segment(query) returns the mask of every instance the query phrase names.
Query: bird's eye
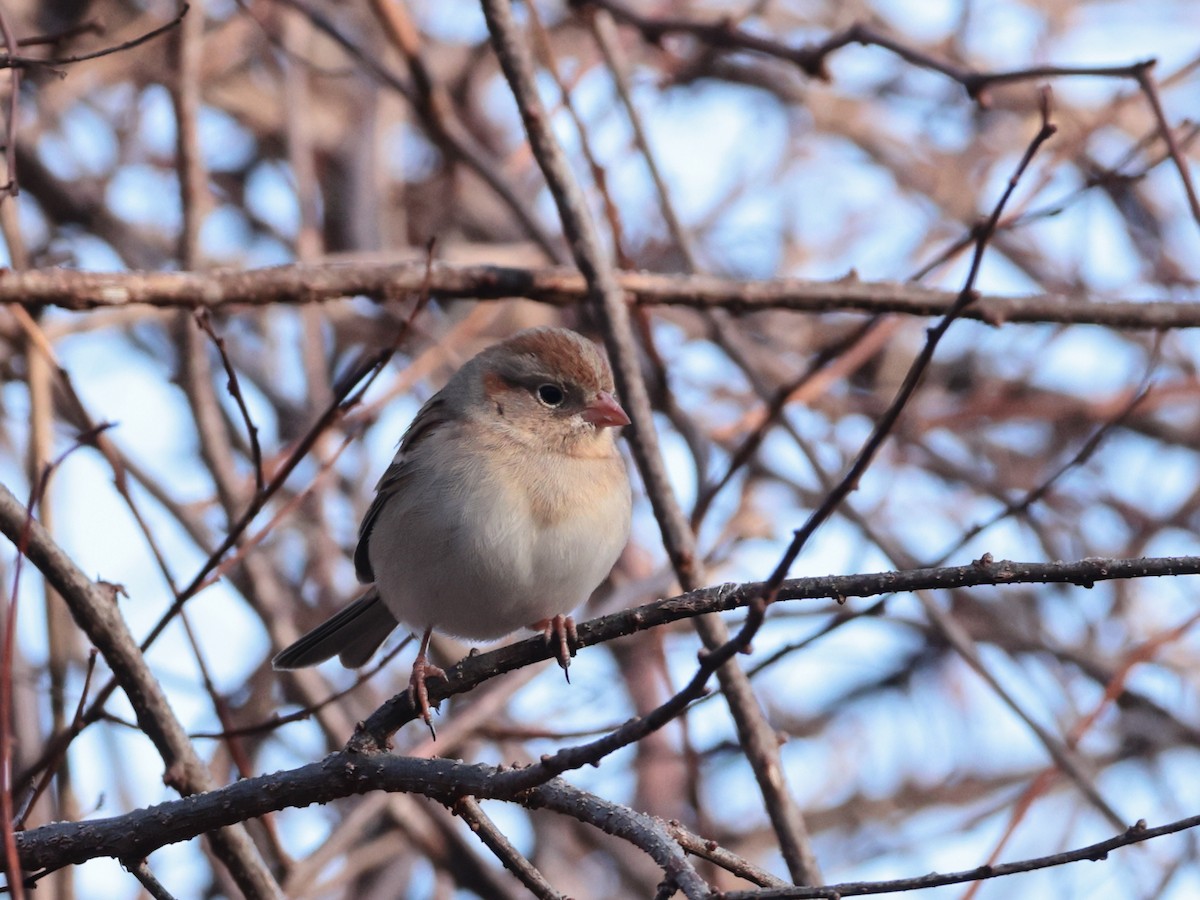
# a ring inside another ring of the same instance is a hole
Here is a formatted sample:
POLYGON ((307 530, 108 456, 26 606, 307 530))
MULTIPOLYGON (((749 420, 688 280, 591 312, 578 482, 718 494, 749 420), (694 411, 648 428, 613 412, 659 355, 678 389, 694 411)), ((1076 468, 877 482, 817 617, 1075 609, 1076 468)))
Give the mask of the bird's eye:
POLYGON ((552 408, 560 406, 565 401, 565 393, 561 387, 552 383, 539 385, 536 392, 538 399, 545 405, 552 408))

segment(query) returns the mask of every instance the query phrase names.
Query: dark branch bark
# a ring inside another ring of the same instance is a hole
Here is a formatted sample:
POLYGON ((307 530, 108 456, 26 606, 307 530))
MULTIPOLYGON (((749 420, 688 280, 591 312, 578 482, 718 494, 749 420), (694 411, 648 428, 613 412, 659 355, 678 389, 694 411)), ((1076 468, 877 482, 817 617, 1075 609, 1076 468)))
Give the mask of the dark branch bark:
MULTIPOLYGON (((499 769, 441 759, 419 759, 382 754, 364 755, 344 750, 300 768, 247 779, 207 793, 164 803, 112 818, 73 823, 56 823, 18 834, 18 848, 24 865, 31 870, 50 871, 98 857, 141 859, 158 848, 274 811, 330 801, 376 790, 420 794, 450 805, 459 797, 473 796, 484 799, 515 799, 493 789, 499 769)), ((556 780, 520 794, 520 802, 531 808, 545 808, 593 824, 642 848, 689 898, 709 896, 709 890, 661 822, 556 780)))
MULTIPOLYGON (((784 580, 776 596, 777 601, 828 598, 844 601, 849 598, 922 590, 952 589, 988 585, 1035 584, 1072 584, 1087 588, 1108 580, 1200 574, 1200 556, 1126 559, 1091 558, 1072 562, 1026 563, 984 558, 962 566, 784 580)), ((707 614, 743 608, 762 594, 764 582, 712 586, 579 624, 578 646, 587 647, 672 622, 707 614)), ((494 676, 553 657, 552 649, 538 636, 485 653, 469 656, 447 670, 447 677, 429 683, 430 701, 435 704, 448 697, 463 693, 494 676)), ((415 710, 406 692, 393 697, 362 724, 350 744, 361 752, 384 749, 391 734, 415 717, 415 710)))
MULTIPOLYGON (((73 823, 54 823, 16 835, 23 863, 31 870, 46 872, 99 857, 140 859, 161 847, 268 812, 320 803, 377 790, 420 794, 450 804, 459 797, 516 800, 531 808, 544 808, 594 824, 646 850, 688 897, 710 896, 710 890, 690 866, 677 843, 659 822, 618 804, 609 803, 557 779, 513 797, 494 790, 500 769, 442 759, 418 759, 382 754, 363 755, 344 750, 318 762, 292 770, 247 779, 210 792, 164 803, 116 817, 73 823)), ((1111 850, 1200 826, 1200 816, 1193 816, 1150 829, 1141 821, 1123 833, 1087 847, 1025 861, 887 882, 861 882, 814 888, 795 887, 725 893, 726 898, 815 898, 875 894, 984 879, 1078 861, 1103 859, 1111 850)))
MULTIPOLYGON (((0 531, 19 547, 65 600, 76 622, 101 652, 137 715, 140 728, 153 743, 166 768, 163 780, 185 796, 210 790, 215 785, 208 770, 196 752, 127 627, 116 602, 116 588, 89 580, 35 519, 30 518, 24 505, 0 484, 0 531)), ((248 816, 238 816, 211 835, 212 846, 248 897, 282 897, 278 887, 242 825, 248 816)))

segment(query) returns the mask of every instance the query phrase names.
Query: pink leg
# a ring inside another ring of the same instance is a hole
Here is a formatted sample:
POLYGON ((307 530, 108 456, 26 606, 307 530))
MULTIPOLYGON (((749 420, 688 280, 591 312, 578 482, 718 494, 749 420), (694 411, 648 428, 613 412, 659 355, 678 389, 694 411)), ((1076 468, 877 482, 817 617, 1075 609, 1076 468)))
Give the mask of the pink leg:
POLYGON ((569 670, 570 660, 578 640, 575 623, 571 616, 556 615, 555 617, 541 620, 529 627, 536 631, 542 631, 546 644, 556 642, 555 656, 569 683, 569 670))
POLYGON ((411 674, 408 692, 417 708, 417 712, 424 720, 435 738, 430 709, 426 680, 429 676, 446 678, 446 674, 444 670, 429 662, 427 658, 427 651, 433 630, 431 625, 424 631, 411 674))

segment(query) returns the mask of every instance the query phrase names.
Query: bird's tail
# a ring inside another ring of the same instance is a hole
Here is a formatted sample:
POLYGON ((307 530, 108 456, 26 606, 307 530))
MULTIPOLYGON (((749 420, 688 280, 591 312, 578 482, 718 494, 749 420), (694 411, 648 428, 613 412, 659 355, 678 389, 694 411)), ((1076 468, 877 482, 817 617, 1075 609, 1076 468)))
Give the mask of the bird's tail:
POLYGON ((273 658, 272 667, 277 670, 291 670, 316 665, 336 655, 346 668, 358 668, 366 663, 398 623, 396 619, 382 602, 376 589, 372 586, 363 596, 304 635, 273 658))

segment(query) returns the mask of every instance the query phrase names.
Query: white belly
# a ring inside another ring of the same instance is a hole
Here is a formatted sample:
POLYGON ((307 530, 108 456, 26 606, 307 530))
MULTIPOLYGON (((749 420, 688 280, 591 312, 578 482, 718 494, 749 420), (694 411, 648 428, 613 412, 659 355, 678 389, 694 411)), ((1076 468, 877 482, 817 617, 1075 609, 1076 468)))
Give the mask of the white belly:
POLYGON ((561 478, 539 478, 539 497, 568 512, 550 521, 539 521, 531 492, 514 486, 517 480, 473 462, 439 474, 417 466, 412 478, 428 489, 410 490, 412 482, 393 495, 375 523, 369 541, 369 554, 382 600, 397 619, 418 630, 430 626, 445 633, 476 640, 496 639, 545 618, 568 613, 584 601, 608 574, 628 539, 630 510, 628 481, 622 476, 619 490, 597 490, 596 477, 613 461, 555 457, 553 467, 540 466, 539 471, 560 471, 561 478))

